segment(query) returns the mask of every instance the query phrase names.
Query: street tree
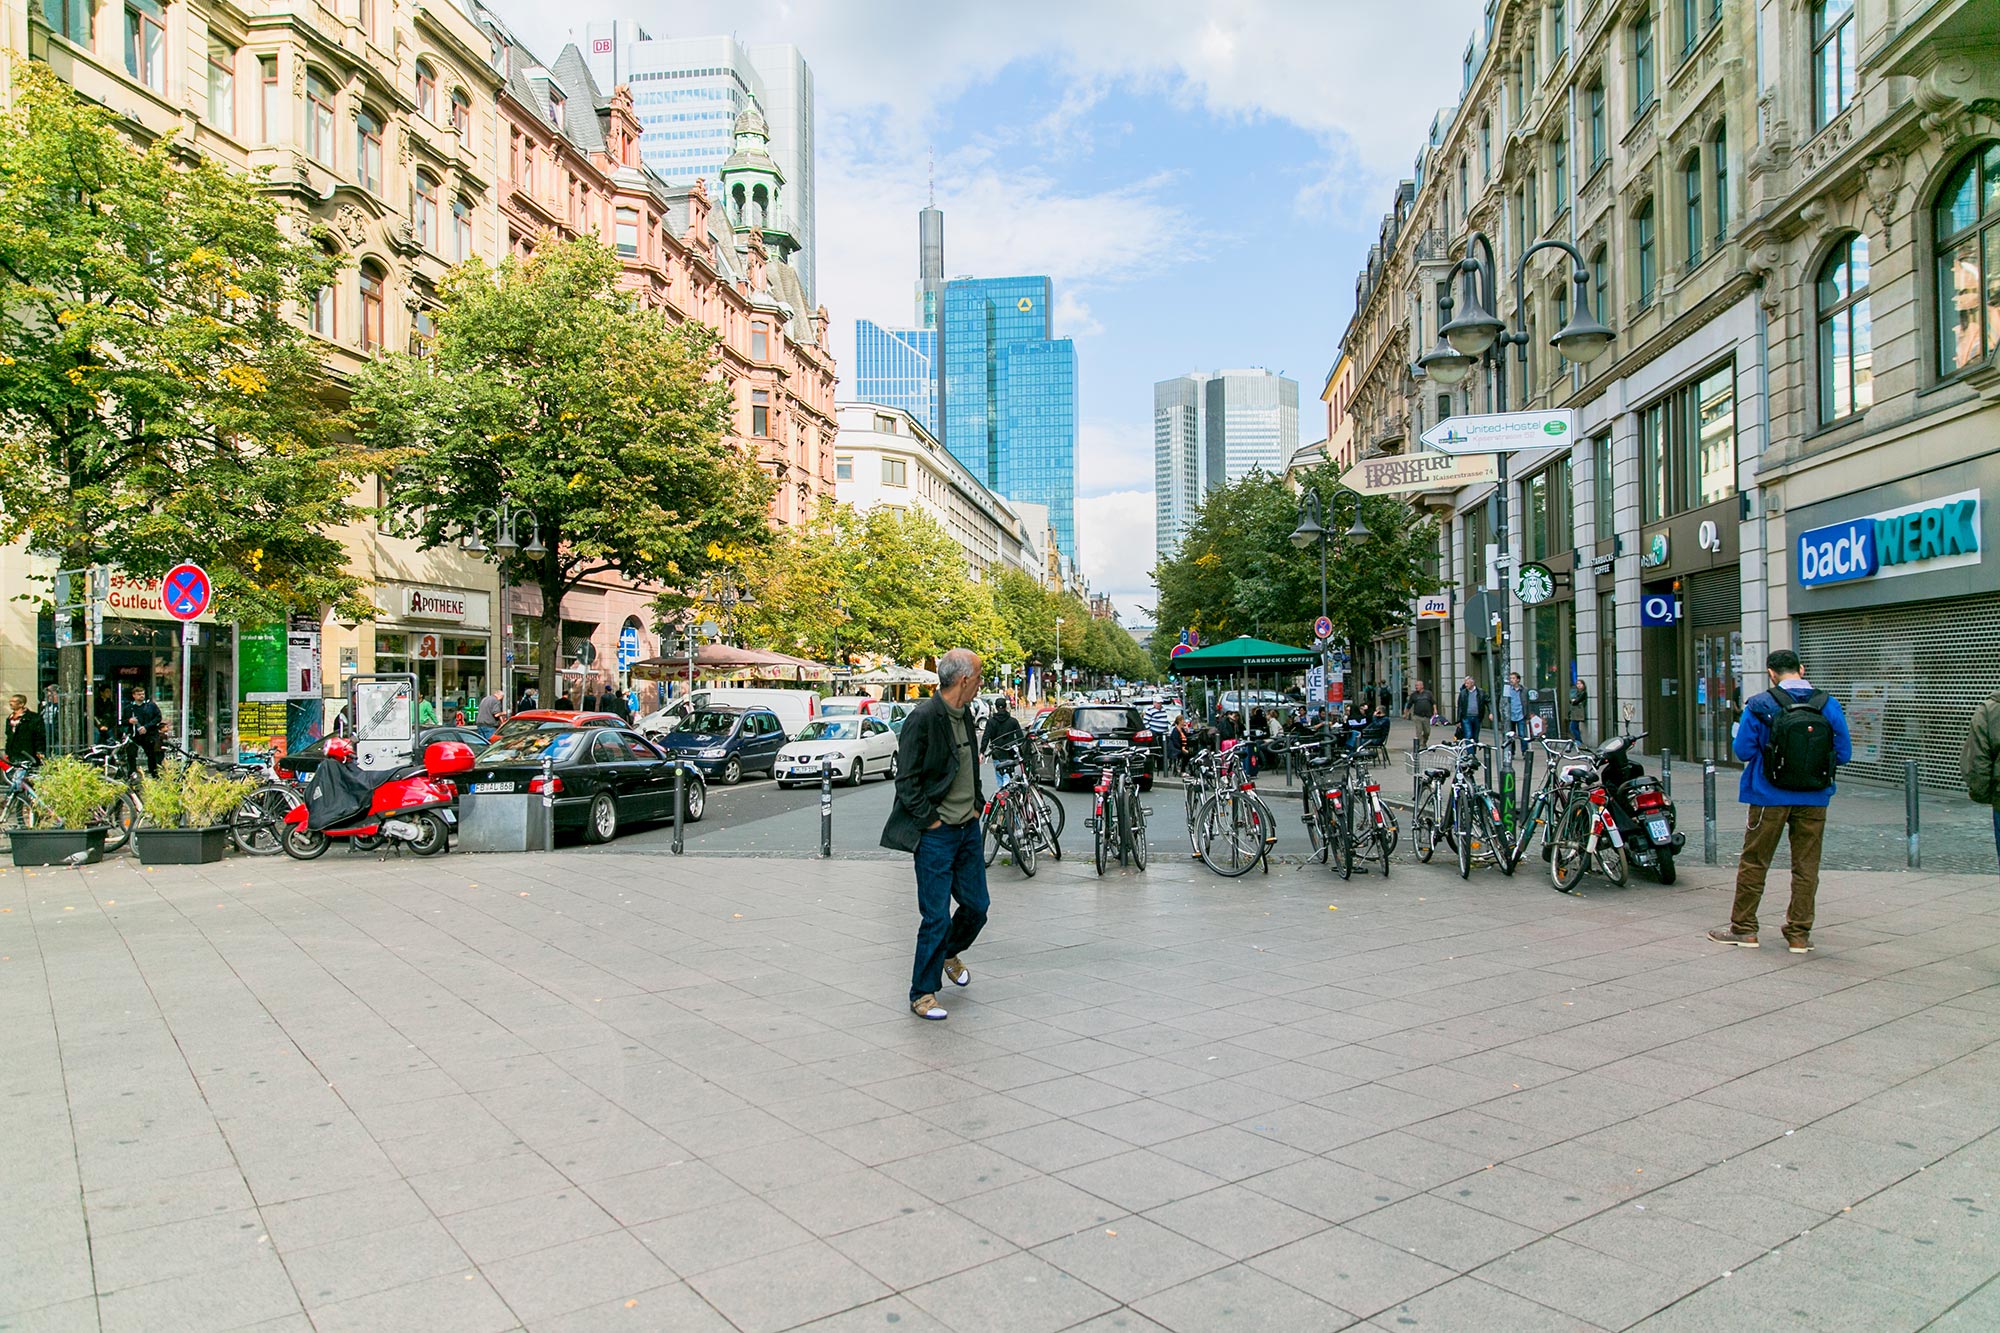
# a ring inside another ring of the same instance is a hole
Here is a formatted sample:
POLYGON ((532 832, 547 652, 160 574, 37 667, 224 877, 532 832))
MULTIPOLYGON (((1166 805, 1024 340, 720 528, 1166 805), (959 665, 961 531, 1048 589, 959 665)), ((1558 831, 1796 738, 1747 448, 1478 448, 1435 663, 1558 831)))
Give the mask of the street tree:
POLYGON ((389 354, 366 369, 355 387, 355 409, 365 439, 401 454, 387 487, 386 508, 433 546, 476 534, 495 542, 498 507, 515 523, 518 548, 494 552, 508 580, 540 590, 539 686, 545 699, 556 694, 562 599, 596 574, 685 589, 725 559, 768 542, 767 506, 773 487, 751 456, 724 438, 731 416, 731 388, 717 375, 716 334, 697 322, 670 323, 662 312, 642 308, 620 289, 618 256, 595 238, 546 243, 527 258, 511 257, 494 269, 475 259, 457 268, 441 287, 436 336, 423 355, 389 354))
POLYGON ((173 135, 139 148, 112 112, 82 100, 43 63, 13 62, 13 104, 0 119, 0 541, 18 541, 70 568, 110 562, 137 576, 159 576, 180 559, 195 559, 209 570, 222 617, 265 624, 292 611, 371 614, 337 536, 360 481, 378 462, 344 436, 315 353, 292 311, 333 277, 335 264, 301 226, 288 224, 256 184, 186 150, 173 135))

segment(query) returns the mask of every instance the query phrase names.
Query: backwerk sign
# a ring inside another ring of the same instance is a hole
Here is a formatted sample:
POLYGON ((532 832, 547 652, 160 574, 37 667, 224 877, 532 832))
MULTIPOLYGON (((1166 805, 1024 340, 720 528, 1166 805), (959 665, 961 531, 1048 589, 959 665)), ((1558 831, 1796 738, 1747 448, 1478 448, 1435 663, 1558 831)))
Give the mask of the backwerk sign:
POLYGON ((1980 491, 1975 490, 1816 528, 1800 534, 1797 545, 1798 583, 1809 588, 1875 577, 1897 577, 1980 563, 1980 491))

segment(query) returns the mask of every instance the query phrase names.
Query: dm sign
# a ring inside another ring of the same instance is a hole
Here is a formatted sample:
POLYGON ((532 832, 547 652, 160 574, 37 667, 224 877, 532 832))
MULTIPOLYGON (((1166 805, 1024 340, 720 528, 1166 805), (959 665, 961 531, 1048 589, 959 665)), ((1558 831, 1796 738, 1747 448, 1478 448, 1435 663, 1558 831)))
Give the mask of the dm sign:
POLYGON ((1797 573, 1800 586, 1815 587, 1873 577, 1893 577, 1979 563, 1980 493, 1975 490, 1940 499, 1816 528, 1800 534, 1797 547, 1797 573))

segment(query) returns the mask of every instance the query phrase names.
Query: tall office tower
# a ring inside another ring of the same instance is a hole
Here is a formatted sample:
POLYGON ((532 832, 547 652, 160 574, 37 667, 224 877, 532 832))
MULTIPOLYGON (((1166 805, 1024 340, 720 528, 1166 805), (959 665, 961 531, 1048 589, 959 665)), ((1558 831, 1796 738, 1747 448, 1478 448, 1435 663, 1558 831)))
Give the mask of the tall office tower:
POLYGON ((860 401, 900 408, 917 421, 935 437, 938 433, 936 410, 935 329, 889 329, 862 318, 856 321, 856 398, 860 401))
POLYGON ((1052 337, 1052 282, 1045 276, 984 279, 961 278, 945 283, 937 358, 941 367, 938 411, 947 448, 992 489, 1007 499, 1047 505, 1062 554, 1073 562, 1077 557, 1075 529, 1075 451, 1078 421, 1077 365, 1073 341, 1052 337))
POLYGON ((731 36, 654 39, 634 21, 586 24, 587 61, 593 78, 605 90, 629 84, 643 129, 640 154, 645 165, 671 183, 706 179, 713 194, 722 166, 734 149, 733 129, 740 113, 754 100, 770 127, 769 152, 785 179, 788 217, 782 227, 803 247, 792 263, 802 282, 809 305, 816 301, 814 98, 811 70, 796 47, 786 44, 742 45, 731 36))
POLYGON ((1160 560, 1174 555, 1205 493, 1205 445, 1206 373, 1191 373, 1155 384, 1155 458, 1156 548, 1160 560))
POLYGON ((944 281, 944 214, 932 203, 919 213, 919 240, 920 274, 918 283, 916 327, 932 331, 938 326, 944 281))

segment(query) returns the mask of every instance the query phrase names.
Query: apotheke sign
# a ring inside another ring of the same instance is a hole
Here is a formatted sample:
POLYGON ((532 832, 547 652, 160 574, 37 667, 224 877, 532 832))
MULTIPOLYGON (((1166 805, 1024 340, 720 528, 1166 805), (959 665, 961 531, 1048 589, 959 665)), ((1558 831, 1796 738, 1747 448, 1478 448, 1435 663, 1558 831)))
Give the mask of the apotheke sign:
POLYGON ((1817 528, 1799 534, 1796 551, 1798 582, 1810 588, 1874 577, 1898 577, 1980 563, 1980 491, 1974 490, 1817 528))
POLYGON ((467 601, 463 594, 410 587, 405 593, 405 616, 410 619, 439 620, 463 622, 467 615, 467 601))

